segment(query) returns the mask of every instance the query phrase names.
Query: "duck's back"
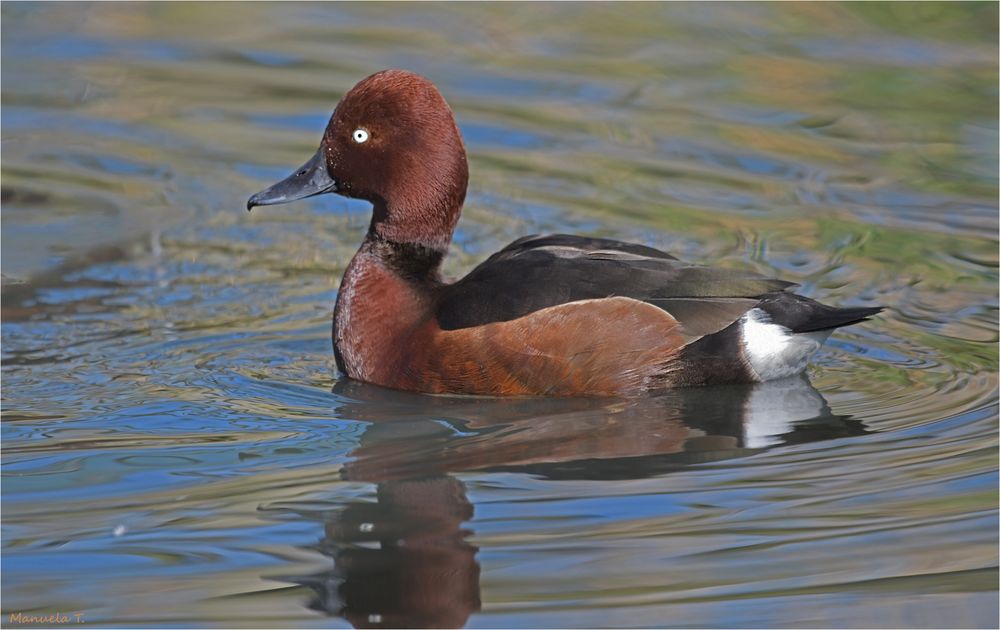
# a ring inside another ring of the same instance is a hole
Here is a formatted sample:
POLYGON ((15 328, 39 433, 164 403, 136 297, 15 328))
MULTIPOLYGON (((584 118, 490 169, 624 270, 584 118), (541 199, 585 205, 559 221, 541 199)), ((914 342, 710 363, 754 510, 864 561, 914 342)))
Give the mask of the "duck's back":
MULTIPOLYGON (((524 337, 544 334, 536 323, 548 320, 549 309, 567 305, 558 311, 574 314, 575 329, 564 334, 591 334, 586 360, 598 366, 589 355, 596 352, 611 355, 632 350, 620 347, 623 321, 608 319, 608 313, 619 313, 631 303, 649 319, 648 304, 656 307, 676 323, 663 328, 671 338, 670 357, 642 380, 641 389, 768 380, 799 373, 833 328, 860 321, 880 309, 836 309, 785 291, 794 284, 748 272, 686 264, 655 248, 608 239, 553 235, 523 237, 495 254, 458 282, 441 288, 435 319, 443 332, 454 331, 456 339, 491 330, 521 330, 524 337), (615 299, 615 309, 597 308, 603 300, 615 299), (496 326, 506 321, 523 326, 496 326)), ((513 338, 503 341, 504 347, 523 343, 534 351, 546 352, 530 339, 513 338)), ((560 331, 543 330, 547 340, 560 331)))
POLYGON ((662 251, 646 246, 609 239, 580 237, 568 235, 524 236, 492 256, 459 281, 443 289, 437 312, 438 321, 443 329, 450 330, 515 319, 542 309, 570 302, 616 297, 626 297, 649 303, 668 312, 680 321, 686 335, 696 338, 725 328, 754 306, 763 297, 792 287, 793 283, 767 278, 754 273, 687 264, 662 251))

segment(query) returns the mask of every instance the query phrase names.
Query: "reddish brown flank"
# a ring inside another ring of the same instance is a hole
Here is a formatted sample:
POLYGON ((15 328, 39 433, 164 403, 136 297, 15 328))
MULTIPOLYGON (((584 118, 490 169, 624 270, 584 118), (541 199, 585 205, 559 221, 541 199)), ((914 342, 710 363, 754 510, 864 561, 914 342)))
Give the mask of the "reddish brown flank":
POLYGON ((471 394, 568 396, 585 394, 598 396, 635 395, 649 390, 657 377, 676 356, 683 344, 676 320, 660 309, 629 298, 614 297, 605 299, 574 302, 547 308, 515 320, 444 332, 431 319, 412 336, 410 345, 403 350, 398 369, 387 375, 386 384, 400 389, 471 394))
POLYGON ((329 192, 371 201, 374 210, 366 238, 350 263, 341 284, 334 315, 333 336, 338 367, 350 378, 405 390, 479 395, 630 396, 675 386, 758 381, 799 372, 832 329, 866 319, 880 308, 833 308, 785 291, 791 284, 749 273, 686 264, 654 248, 607 239, 557 235, 522 238, 496 253, 459 282, 446 283, 439 273, 464 202, 468 180, 466 149, 450 108, 431 81, 404 70, 385 70, 361 81, 345 95, 331 117, 316 155, 291 176, 250 198, 247 208, 291 201, 329 192))

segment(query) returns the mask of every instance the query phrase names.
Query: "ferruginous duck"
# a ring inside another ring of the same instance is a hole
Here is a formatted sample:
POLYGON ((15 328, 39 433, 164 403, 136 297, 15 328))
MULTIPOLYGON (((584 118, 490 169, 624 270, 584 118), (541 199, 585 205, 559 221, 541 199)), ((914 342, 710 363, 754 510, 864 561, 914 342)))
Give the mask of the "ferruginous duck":
POLYGON ((428 79, 403 70, 386 70, 365 78, 346 94, 332 114, 316 155, 286 179, 249 198, 247 209, 331 193, 370 201, 374 209, 366 237, 344 273, 334 312, 333 342, 337 366, 347 377, 391 388, 429 393, 561 396, 634 396, 674 387, 764 381, 799 374, 833 329, 865 320, 881 308, 834 308, 786 291, 793 284, 752 273, 687 264, 655 248, 608 239, 563 235, 527 236, 513 242, 456 282, 446 282, 439 274, 466 196, 468 169, 465 147, 451 109, 428 79))

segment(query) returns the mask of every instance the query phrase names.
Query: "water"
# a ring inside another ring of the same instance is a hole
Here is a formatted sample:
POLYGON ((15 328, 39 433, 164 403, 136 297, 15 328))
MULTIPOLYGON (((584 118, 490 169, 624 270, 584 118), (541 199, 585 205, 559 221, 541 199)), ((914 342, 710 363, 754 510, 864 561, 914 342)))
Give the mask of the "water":
POLYGON ((997 626, 997 9, 995 4, 652 4, 524 5, 4 3, 2 10, 3 288, 3 615, 72 613, 100 626, 940 626, 997 626), (799 282, 803 293, 836 305, 887 305, 879 319, 838 333, 819 355, 806 381, 680 392, 642 401, 478 400, 407 395, 336 380, 328 323, 340 276, 368 224, 367 205, 332 197, 245 213, 244 200, 312 155, 332 105, 360 77, 393 65, 430 75, 455 109, 470 151, 472 187, 447 270, 456 275, 523 233, 557 231, 614 236, 662 247, 685 259, 756 270, 799 282))

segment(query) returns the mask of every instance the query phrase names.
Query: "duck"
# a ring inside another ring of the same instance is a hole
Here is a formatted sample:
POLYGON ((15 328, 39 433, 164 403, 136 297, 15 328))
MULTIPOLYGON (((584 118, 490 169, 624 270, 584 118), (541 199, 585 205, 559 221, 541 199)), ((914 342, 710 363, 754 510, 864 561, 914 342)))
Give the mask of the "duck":
POLYGON ((882 307, 832 307, 790 291, 796 284, 750 272, 687 263, 653 247, 606 238, 562 234, 532 235, 519 238, 485 260, 460 280, 448 281, 440 272, 465 200, 469 178, 467 151, 451 108, 431 80, 407 70, 389 69, 367 76, 347 92, 334 109, 315 154, 287 178, 249 197, 246 208, 286 203, 329 193, 370 202, 373 214, 364 239, 345 270, 334 307, 332 335, 336 366, 345 377, 389 388, 421 393, 489 396, 636 397, 680 387, 763 382, 802 374, 812 357, 835 329, 867 320, 882 307))

